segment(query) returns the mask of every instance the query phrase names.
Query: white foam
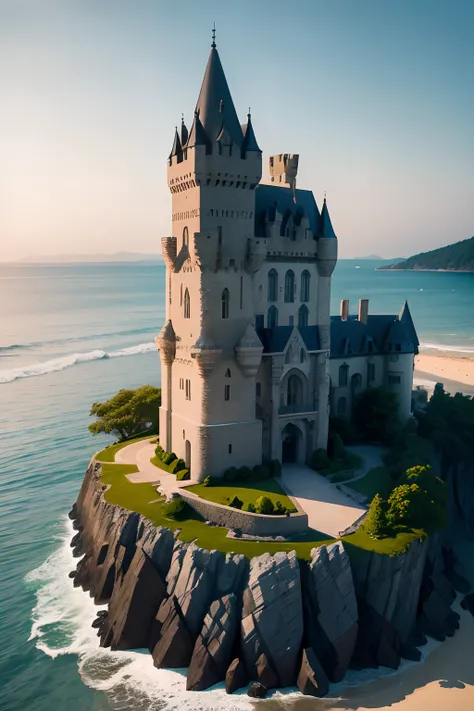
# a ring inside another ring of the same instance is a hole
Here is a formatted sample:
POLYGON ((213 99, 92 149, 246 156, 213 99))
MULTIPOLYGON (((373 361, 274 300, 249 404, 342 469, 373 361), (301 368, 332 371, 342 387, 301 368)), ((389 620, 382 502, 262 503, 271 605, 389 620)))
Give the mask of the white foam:
POLYGON ((60 371, 78 364, 97 360, 135 355, 147 353, 155 350, 156 346, 152 343, 143 343, 138 345, 114 351, 108 353, 102 350, 96 350, 84 353, 75 353, 59 358, 14 369, 0 371, 0 384, 8 383, 18 379, 38 376, 60 371))
POLYGON ((454 345, 449 345, 438 343, 427 342, 423 342, 419 344, 421 349, 428 349, 442 351, 459 353, 472 354, 474 355, 474 346, 462 345, 458 346, 454 345))
POLYGON ((166 711, 251 711, 252 703, 244 690, 229 697, 221 684, 206 692, 187 692, 185 670, 158 670, 153 665, 153 660, 149 652, 114 652, 99 647, 99 639, 91 625, 100 607, 96 606, 88 594, 73 585, 67 574, 76 566, 78 560, 73 558, 69 543, 74 532, 71 521, 67 519, 59 548, 38 568, 27 575, 26 583, 36 588, 36 604, 33 610, 30 640, 36 640, 36 647, 52 658, 68 654, 77 655, 79 672, 84 683, 94 689, 102 691, 116 704, 131 711, 155 710, 166 711))

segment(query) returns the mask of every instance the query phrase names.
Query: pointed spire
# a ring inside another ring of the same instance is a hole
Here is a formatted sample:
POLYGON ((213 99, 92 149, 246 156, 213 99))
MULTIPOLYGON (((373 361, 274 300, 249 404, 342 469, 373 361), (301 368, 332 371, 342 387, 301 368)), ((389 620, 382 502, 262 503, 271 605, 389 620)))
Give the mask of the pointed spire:
POLYGON ((242 132, 216 46, 214 40, 206 68, 205 73, 196 107, 203 127, 212 144, 217 138, 223 127, 223 119, 233 143, 241 147, 243 140, 242 132))
POLYGON ((182 114, 181 125, 181 144, 183 148, 186 144, 188 140, 188 131, 186 126, 184 122, 184 114, 182 114))
POLYGON ((199 145, 204 145, 209 148, 209 140, 203 127, 199 117, 199 111, 196 110, 194 114, 194 118, 192 126, 189 135, 186 147, 193 147, 199 145))
POLYGON ((321 212, 320 224, 319 237, 326 238, 337 238, 332 225, 327 206, 326 197, 324 198, 323 206, 321 212))
POLYGON ((247 116, 248 119, 247 124, 242 127, 244 135, 244 139, 242 147, 242 154, 244 158, 245 152, 249 151, 262 152, 257 143, 251 120, 250 107, 249 112, 247 116))
POLYGON ((182 144, 179 136, 177 127, 175 127, 175 134, 172 149, 169 157, 170 159, 175 156, 179 156, 182 155, 182 144))

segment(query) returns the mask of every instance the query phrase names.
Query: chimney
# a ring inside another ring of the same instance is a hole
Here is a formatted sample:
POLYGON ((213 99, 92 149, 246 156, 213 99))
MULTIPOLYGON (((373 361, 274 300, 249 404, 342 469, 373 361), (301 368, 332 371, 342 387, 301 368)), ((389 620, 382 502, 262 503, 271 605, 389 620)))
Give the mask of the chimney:
POLYGON ((369 300, 366 298, 362 299, 360 299, 359 304, 359 313, 358 318, 359 322, 364 323, 362 324, 367 324, 368 318, 368 314, 369 300))
POLYGON ((343 321, 347 321, 349 316, 349 300, 347 299, 343 299, 345 300, 341 300, 340 311, 341 320, 343 321))

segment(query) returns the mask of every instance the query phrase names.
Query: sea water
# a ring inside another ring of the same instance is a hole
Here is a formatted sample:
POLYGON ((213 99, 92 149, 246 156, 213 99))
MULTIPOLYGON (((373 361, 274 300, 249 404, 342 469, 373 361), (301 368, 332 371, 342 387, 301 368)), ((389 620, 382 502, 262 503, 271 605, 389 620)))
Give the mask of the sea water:
MULTIPOLYGON (((123 387, 133 388, 145 383, 160 384, 160 363, 152 341, 164 321, 164 267, 158 264, 63 266, 7 265, 0 266, 0 708, 4 711, 70 711, 120 709, 250 709, 246 695, 227 697, 222 689, 196 694, 186 692, 183 672, 157 671, 149 654, 102 651, 91 624, 97 609, 88 595, 73 587, 67 573, 77 565, 69 546, 72 530, 66 514, 76 497, 91 454, 111 440, 104 436, 92 437, 88 432, 90 404, 107 398, 123 387)), ((349 298, 355 313, 359 297, 368 297, 372 313, 397 313, 407 298, 422 343, 435 348, 469 354, 474 352, 474 274, 375 271, 376 261, 340 261, 333 276, 332 313, 338 313, 340 299, 349 298)), ((287 707, 296 699, 294 692, 277 695, 287 707)), ((328 702, 313 702, 325 709, 328 702)))

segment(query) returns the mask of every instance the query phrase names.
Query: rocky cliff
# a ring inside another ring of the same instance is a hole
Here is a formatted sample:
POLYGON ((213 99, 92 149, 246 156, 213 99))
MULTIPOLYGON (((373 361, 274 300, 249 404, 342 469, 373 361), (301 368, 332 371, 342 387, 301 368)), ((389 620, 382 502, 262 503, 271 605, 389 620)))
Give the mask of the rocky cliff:
POLYGON ((329 682, 342 680, 348 668, 384 665, 397 668, 402 658, 419 659, 418 647, 426 641, 425 634, 440 639, 455 632, 459 617, 449 609, 457 590, 465 593, 468 587, 452 551, 443 547, 439 538, 414 542, 406 553, 392 557, 364 551, 338 542, 313 550, 310 562, 299 561, 294 552, 261 555, 248 561, 244 556, 204 550, 191 543, 182 543, 169 528, 156 528, 149 520, 104 501, 100 478, 101 466, 93 460, 87 471, 81 491, 70 515, 77 532, 71 543, 74 555, 80 559, 72 583, 83 588, 99 603, 108 603, 108 610, 100 612, 94 623, 102 645, 117 649, 149 648, 156 667, 173 668, 188 667, 187 689, 200 691, 224 680, 229 693, 253 681, 248 693, 263 696, 268 689, 296 685, 303 693, 318 696, 327 694, 329 682))

